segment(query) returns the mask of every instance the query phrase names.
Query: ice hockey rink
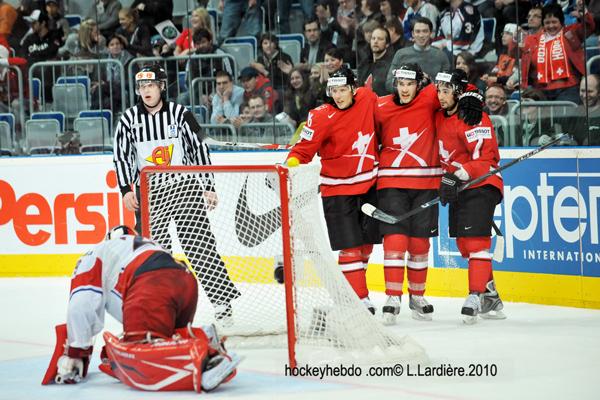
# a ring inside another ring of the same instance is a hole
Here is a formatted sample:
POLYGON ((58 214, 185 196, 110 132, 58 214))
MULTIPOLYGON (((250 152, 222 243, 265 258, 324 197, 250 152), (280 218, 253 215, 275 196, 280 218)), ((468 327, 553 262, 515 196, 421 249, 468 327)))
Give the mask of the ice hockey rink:
MULTIPOLYGON (((409 335, 426 348, 430 366, 448 365, 468 368, 469 364, 496 365, 497 376, 479 377, 409 377, 404 375, 396 377, 328 377, 322 380, 314 377, 286 377, 284 367, 287 362, 286 349, 239 350, 245 357, 234 380, 211 393, 200 395, 207 398, 264 399, 443 399, 600 399, 600 382, 598 375, 600 356, 600 310, 596 310, 514 303, 506 303, 505 309, 508 319, 501 321, 480 319, 476 325, 466 326, 458 319, 463 298, 429 298, 436 309, 433 322, 411 320, 407 307, 402 309, 398 325, 393 328, 399 335, 409 335)), ((153 393, 136 391, 103 374, 97 368, 98 358, 97 350, 86 383, 67 386, 41 386, 41 380, 54 347, 54 325, 65 320, 69 282, 68 278, 2 278, 0 282, 0 295, 4 317, 0 329, 0 399, 51 399, 114 400, 148 398, 181 399, 196 398, 197 394, 190 392, 173 392, 153 393)), ((120 325, 108 317, 106 329, 116 333, 120 332, 120 325)), ((380 309, 384 299, 383 294, 375 293, 371 296, 380 309)), ((102 338, 96 340, 96 349, 100 349, 102 338)))

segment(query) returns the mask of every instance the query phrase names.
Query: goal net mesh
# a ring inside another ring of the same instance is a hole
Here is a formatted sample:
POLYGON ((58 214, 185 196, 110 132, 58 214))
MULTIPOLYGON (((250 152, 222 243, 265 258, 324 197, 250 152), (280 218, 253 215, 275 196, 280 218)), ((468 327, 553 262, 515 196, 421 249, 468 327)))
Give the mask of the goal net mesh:
POLYGON ((194 325, 215 323, 220 333, 242 344, 247 342, 273 346, 285 344, 289 333, 286 321, 286 308, 294 315, 293 338, 298 361, 316 363, 345 360, 375 362, 388 360, 419 361, 426 358, 423 348, 407 336, 400 337, 383 326, 368 312, 345 279, 330 248, 321 213, 318 166, 307 165, 287 170, 282 167, 203 167, 146 172, 147 196, 141 200, 144 211, 144 226, 148 226, 151 238, 176 254, 182 255, 194 271, 199 281, 199 299, 194 325), (284 264, 284 236, 289 237, 292 278, 289 282, 292 286, 291 301, 286 301, 285 284, 277 282, 275 270, 284 264), (282 184, 287 186, 288 196, 284 200, 289 210, 289 231, 282 229, 282 200, 279 189, 282 184))

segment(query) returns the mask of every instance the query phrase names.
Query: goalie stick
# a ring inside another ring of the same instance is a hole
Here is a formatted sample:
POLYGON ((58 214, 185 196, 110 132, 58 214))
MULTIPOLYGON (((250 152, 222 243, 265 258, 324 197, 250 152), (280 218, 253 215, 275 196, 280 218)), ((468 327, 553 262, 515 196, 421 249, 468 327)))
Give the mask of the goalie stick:
MULTIPOLYGON (((362 212, 371 217, 383 222, 390 224, 396 224, 411 217, 428 208, 440 202, 440 198, 437 197, 404 214, 399 216, 394 216, 383 211, 368 203, 363 204, 361 208, 362 212)), ((479 177, 473 179, 467 182, 458 189, 459 192, 481 182, 489 177, 498 173, 512 166, 537 154, 547 148, 557 143, 567 135, 562 135, 547 143, 511 161, 506 164, 495 169, 479 177)))
POLYGON ((255 143, 233 142, 228 142, 218 141, 209 137, 206 137, 202 139, 207 145, 240 148, 256 149, 273 150, 285 150, 291 148, 291 145, 270 144, 262 143, 255 143))

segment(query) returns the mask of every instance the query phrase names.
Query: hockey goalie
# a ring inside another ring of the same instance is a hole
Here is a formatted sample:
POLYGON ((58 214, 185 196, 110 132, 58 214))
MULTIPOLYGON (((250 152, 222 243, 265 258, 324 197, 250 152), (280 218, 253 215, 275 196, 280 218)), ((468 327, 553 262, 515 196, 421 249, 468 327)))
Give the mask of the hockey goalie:
POLYGON ((176 260, 160 246, 138 234, 124 225, 110 230, 105 240, 79 259, 73 274, 67 316, 67 323, 56 327, 57 340, 55 350, 42 383, 74 384, 82 381, 86 376, 93 348, 94 337, 103 329, 105 311, 123 324, 123 334, 118 337, 108 332, 103 334, 106 344, 102 350, 100 370, 128 385, 137 389, 153 391, 192 390, 197 392, 213 390, 234 377, 241 358, 235 354, 226 352, 223 341, 217 335, 214 326, 199 328, 191 327, 198 299, 197 281, 187 267, 176 260))

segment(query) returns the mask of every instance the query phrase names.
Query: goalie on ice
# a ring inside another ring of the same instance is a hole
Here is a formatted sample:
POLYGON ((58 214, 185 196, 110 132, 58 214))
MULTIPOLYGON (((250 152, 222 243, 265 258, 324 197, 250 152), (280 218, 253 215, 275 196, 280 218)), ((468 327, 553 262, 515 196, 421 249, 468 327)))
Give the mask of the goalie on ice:
POLYGON ((105 311, 123 324, 123 334, 120 338, 106 331, 103 336, 107 345, 102 349, 100 370, 134 388, 153 391, 184 390, 209 391, 233 378, 241 358, 232 353, 227 353, 213 326, 198 328, 191 327, 198 299, 198 286, 195 278, 185 265, 177 261, 161 247, 150 240, 137 235, 135 231, 124 225, 111 229, 104 241, 82 256, 78 261, 73 274, 67 316, 67 323, 56 327, 57 341, 55 350, 42 383, 74 384, 86 377, 93 348, 94 336, 103 330, 105 311))

